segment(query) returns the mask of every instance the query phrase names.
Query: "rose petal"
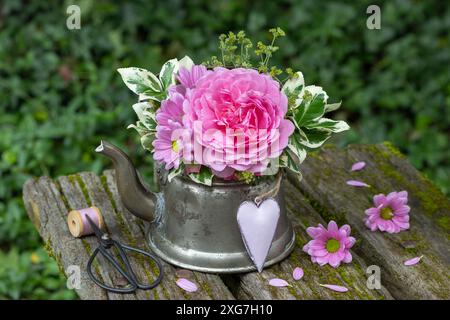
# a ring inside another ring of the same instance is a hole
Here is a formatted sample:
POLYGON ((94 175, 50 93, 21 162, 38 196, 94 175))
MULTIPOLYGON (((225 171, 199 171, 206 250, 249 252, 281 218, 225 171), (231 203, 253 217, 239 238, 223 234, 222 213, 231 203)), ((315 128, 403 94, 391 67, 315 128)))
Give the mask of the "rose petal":
POLYGON ((269 280, 269 285, 276 287, 284 287, 289 286, 289 283, 286 281, 282 279, 276 278, 269 280))
POLYGON ((422 259, 423 255, 422 256, 413 258, 406 261, 404 263, 405 266, 411 266, 417 264, 422 259))
POLYGON ((364 161, 359 161, 361 162, 357 162, 352 165, 351 170, 352 171, 358 171, 364 168, 366 164, 364 161))
POLYGON ((196 284, 184 278, 181 278, 177 280, 176 283, 179 287, 188 292, 194 292, 198 290, 198 288, 196 284))
POLYGON ((293 279, 295 280, 299 280, 304 276, 304 272, 302 268, 298 267, 296 267, 293 271, 293 279))
POLYGON ((355 180, 349 180, 345 183, 347 183, 347 185, 358 187, 369 187, 369 185, 361 181, 355 180))
POLYGON ((318 284, 321 286, 337 292, 347 292, 348 290, 349 289, 343 286, 328 284, 318 284))

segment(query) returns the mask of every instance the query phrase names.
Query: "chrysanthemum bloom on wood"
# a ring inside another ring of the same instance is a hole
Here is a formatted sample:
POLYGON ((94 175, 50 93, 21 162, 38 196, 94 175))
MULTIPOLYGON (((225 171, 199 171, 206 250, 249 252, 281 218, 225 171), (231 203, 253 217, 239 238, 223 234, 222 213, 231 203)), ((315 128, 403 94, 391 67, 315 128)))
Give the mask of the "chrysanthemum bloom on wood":
POLYGON ((400 192, 391 192, 386 196, 383 194, 374 195, 373 201, 375 206, 366 210, 365 212, 366 216, 365 221, 366 226, 372 231, 380 230, 381 231, 385 231, 389 233, 397 233, 403 230, 409 229, 409 216, 410 208, 407 204, 408 200, 408 194, 405 190, 400 192))
POLYGON ((330 221, 326 229, 321 223, 316 227, 311 227, 307 228, 307 232, 313 239, 306 244, 302 249, 311 256, 311 261, 322 266, 328 264, 335 268, 339 266, 341 262, 348 263, 352 262, 352 256, 349 249, 355 244, 355 238, 350 236, 351 230, 350 225, 344 225, 339 228, 335 221, 330 221))

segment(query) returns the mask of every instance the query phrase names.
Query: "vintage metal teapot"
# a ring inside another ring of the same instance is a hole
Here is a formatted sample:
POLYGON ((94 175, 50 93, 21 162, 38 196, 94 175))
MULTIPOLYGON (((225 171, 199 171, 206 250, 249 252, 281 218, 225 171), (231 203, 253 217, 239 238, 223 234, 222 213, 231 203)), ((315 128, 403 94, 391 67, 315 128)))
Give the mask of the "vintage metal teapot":
MULTIPOLYGON (((123 205, 133 214, 149 223, 147 234, 149 246, 163 260, 180 267, 204 272, 221 273, 236 273, 256 270, 243 242, 236 217, 237 210, 242 202, 253 199, 262 193, 273 188, 276 180, 268 178, 256 185, 249 185, 242 182, 230 181, 215 181, 211 187, 196 183, 182 176, 175 177, 169 184, 166 173, 158 172, 157 177, 160 191, 156 193, 149 191, 143 184, 129 157, 117 147, 103 140, 96 151, 110 158, 114 164, 118 189, 123 205)), ((273 240, 264 266, 266 267, 278 262, 287 257, 294 247, 295 237, 292 226, 286 214, 283 192, 281 187, 274 198, 279 203, 280 215, 273 240)))

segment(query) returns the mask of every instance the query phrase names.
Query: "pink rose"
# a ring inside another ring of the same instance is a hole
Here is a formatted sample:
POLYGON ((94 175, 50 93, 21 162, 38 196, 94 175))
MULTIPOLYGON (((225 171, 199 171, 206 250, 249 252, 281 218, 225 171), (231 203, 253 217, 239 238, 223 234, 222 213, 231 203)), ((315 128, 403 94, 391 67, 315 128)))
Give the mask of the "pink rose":
POLYGON ((201 145, 203 157, 194 159, 202 164, 211 167, 216 175, 224 177, 232 175, 235 170, 259 173, 266 169, 271 158, 278 158, 287 145, 289 136, 294 132, 294 126, 291 121, 284 119, 287 111, 287 97, 280 89, 279 83, 266 74, 260 74, 256 70, 239 68, 229 70, 219 67, 210 72, 206 73, 197 82, 192 90, 188 90, 183 106, 185 116, 183 120, 185 126, 194 129, 194 143, 201 145))

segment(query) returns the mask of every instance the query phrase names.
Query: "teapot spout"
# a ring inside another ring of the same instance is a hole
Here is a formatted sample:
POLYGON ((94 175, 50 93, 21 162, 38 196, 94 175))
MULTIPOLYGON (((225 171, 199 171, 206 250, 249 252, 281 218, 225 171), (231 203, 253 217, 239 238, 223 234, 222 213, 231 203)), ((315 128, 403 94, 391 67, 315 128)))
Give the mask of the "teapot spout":
POLYGON ((143 185, 133 164, 127 155, 117 147, 112 144, 102 140, 100 145, 94 150, 97 152, 111 159, 114 165, 118 190, 120 196, 123 204, 132 214, 144 220, 152 222, 155 220, 155 208, 157 201, 156 195, 150 191, 143 185))

